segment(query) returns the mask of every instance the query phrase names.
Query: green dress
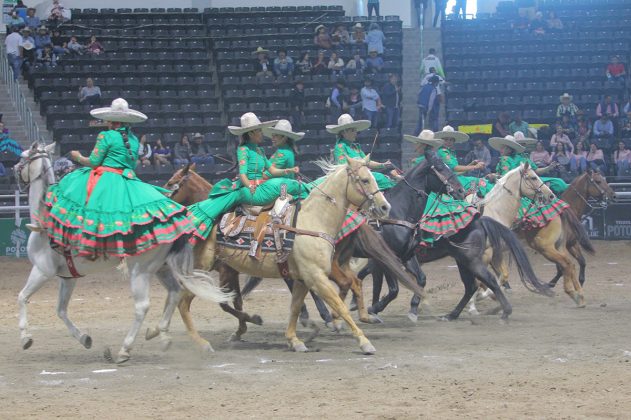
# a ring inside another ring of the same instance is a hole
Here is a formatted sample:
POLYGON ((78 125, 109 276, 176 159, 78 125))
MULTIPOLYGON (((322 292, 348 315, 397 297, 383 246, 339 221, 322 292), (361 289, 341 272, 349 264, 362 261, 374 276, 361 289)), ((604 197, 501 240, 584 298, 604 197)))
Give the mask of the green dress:
MULTIPOLYGON (((336 143, 334 150, 334 164, 343 164, 347 162, 347 158, 364 159, 366 156, 359 146, 356 142, 351 142, 345 139, 340 138, 336 143)), ((386 175, 378 172, 373 172, 374 177, 380 190, 386 190, 393 187, 396 183, 386 175)))
POLYGON ((260 182, 254 194, 250 192, 249 186, 243 186, 239 177, 235 180, 225 179, 214 185, 207 200, 188 206, 193 222, 203 238, 207 238, 219 216, 229 211, 239 204, 245 204, 258 206, 269 204, 279 197, 283 184, 287 189, 287 193, 295 197, 304 195, 304 189, 298 181, 287 178, 278 178, 264 179, 264 173, 271 167, 272 163, 265 155, 262 148, 252 143, 248 143, 237 148, 237 155, 239 170, 239 174, 245 174, 249 180, 260 182))
MULTIPOLYGON (((475 192, 480 197, 484 197, 493 188, 493 184, 488 179, 461 175, 456 176, 461 183, 466 192, 475 192)), ((453 151, 442 145, 437 151, 437 154, 452 171, 459 165, 457 158, 453 151)))
MULTIPOLYGON (((520 206, 518 219, 516 221, 517 224, 527 229, 540 228, 545 226, 569 207, 565 202, 556 197, 548 204, 544 205, 538 204, 526 197, 522 197, 520 206)), ((509 171, 516 168, 523 162, 528 161, 533 169, 537 169, 537 166, 529 159, 519 154, 514 156, 502 156, 497 164, 496 171, 498 176, 503 176, 509 171)), ((567 184, 562 180, 558 178, 541 178, 543 182, 549 183, 551 189, 556 193, 560 190, 564 191, 563 184, 567 190, 567 184), (545 180, 552 180, 551 182, 545 180)))
MULTIPOLYGON (((270 164, 274 166, 279 169, 289 169, 295 167, 295 153, 292 147, 287 145, 283 145, 278 148, 270 158, 270 164)), ((283 178, 295 179, 295 175, 292 171, 292 173, 282 175, 282 179, 283 178)), ((268 178, 273 178, 269 171, 265 171, 265 176, 268 178)))
POLYGON ((127 131, 129 150, 126 146, 122 134, 127 128, 102 132, 98 135, 96 144, 89 158, 90 162, 96 168, 84 167, 67 174, 58 184, 50 186, 45 198, 47 213, 41 220, 50 238, 55 244, 71 250, 74 255, 96 257, 104 255, 119 257, 138 255, 159 245, 173 242, 182 236, 190 237, 197 232, 188 217, 186 208, 164 196, 165 190, 140 181, 134 172, 138 156, 139 140, 131 133, 127 131))

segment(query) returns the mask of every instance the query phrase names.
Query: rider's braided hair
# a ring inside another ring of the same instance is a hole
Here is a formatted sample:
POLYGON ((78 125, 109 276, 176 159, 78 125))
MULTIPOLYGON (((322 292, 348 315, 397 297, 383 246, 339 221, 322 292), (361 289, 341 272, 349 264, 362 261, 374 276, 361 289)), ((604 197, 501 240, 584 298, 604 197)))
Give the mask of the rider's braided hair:
POLYGON ((121 135, 123 139, 125 146, 127 149, 130 157, 132 161, 135 161, 134 157, 129 141, 128 134, 129 130, 129 126, 122 126, 115 130, 118 131, 121 135))

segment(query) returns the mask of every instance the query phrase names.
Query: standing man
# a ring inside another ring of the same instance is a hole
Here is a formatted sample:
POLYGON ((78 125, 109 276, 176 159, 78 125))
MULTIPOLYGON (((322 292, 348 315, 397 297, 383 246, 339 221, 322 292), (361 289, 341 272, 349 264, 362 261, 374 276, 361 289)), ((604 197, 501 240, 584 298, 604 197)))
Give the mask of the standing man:
POLYGON ((369 19, 371 19, 373 11, 374 11, 377 18, 380 17, 379 4, 379 0, 368 0, 367 4, 368 14, 369 19))
POLYGON ((444 79, 445 75, 440 59, 437 57, 435 48, 430 48, 429 53, 422 61, 422 69, 421 67, 422 76, 431 73, 431 69, 434 68, 434 72, 438 75, 444 79))
POLYGON ((438 25, 438 23, 441 19, 441 14, 444 18, 444 13, 446 6, 446 0, 434 0, 434 5, 435 9, 434 13, 433 26, 435 29, 438 25))
POLYGON ((294 82, 294 88, 291 90, 289 99, 291 112, 290 111, 290 116, 292 125, 296 130, 300 130, 304 122, 304 107, 305 103, 304 82, 299 79, 294 82))
POLYGON ((454 14, 459 17, 461 13, 462 15, 462 19, 466 19, 466 0, 456 0, 456 2, 454 8, 454 14))
POLYGON ((10 35, 7 36, 5 40, 5 45, 9 64, 13 70, 14 80, 18 80, 20 73, 22 62, 22 37, 19 32, 19 28, 12 26, 10 35))
POLYGON ((399 84, 397 75, 393 74, 389 74, 389 83, 385 84, 382 90, 381 98, 386 112, 386 128, 394 128, 398 127, 401 113, 400 111, 401 95, 401 88, 399 84))
POLYGON ((439 78, 435 76, 430 79, 430 83, 422 87, 418 95, 417 103, 419 110, 419 118, 415 132, 417 137, 424 128, 424 119, 428 116, 428 122, 431 130, 435 132, 438 131, 438 125, 439 103, 437 99, 438 95, 437 87, 439 82, 439 78))
POLYGON ((415 11, 415 15, 417 26, 419 29, 421 27, 421 23, 425 24, 424 23, 424 17, 428 7, 428 0, 413 0, 414 7, 415 11))

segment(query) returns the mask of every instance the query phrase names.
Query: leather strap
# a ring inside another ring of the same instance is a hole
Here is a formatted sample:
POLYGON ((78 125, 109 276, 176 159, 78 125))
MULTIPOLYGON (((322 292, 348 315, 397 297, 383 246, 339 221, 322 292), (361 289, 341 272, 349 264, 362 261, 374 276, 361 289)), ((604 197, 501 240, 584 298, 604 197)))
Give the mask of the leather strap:
POLYGON ((63 254, 64 257, 68 268, 70 273, 72 276, 72 278, 77 278, 84 277, 77 270, 71 253, 69 249, 64 249, 63 254))
POLYGON ((293 232, 299 235, 303 235, 321 238, 325 240, 335 249, 335 239, 330 235, 326 233, 322 232, 318 232, 300 229, 296 228, 283 224, 273 224, 272 226, 275 228, 282 229, 288 231, 293 232))
POLYGON ((392 219, 379 219, 378 222, 384 224, 391 224, 406 227, 413 230, 417 228, 418 224, 419 223, 412 223, 404 220, 392 219))

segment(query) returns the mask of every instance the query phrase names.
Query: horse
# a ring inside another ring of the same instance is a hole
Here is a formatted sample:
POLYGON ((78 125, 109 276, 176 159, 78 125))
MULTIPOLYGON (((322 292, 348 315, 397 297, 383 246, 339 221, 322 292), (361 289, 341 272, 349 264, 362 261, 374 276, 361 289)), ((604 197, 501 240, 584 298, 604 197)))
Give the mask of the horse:
MULTIPOLYGON (((207 273, 194 269, 192 247, 184 237, 170 244, 160 245, 139 255, 123 258, 104 258, 92 259, 80 257, 71 259, 53 249, 46 231, 34 223, 38 215, 45 215, 47 210, 44 204, 44 196, 49 186, 56 182, 51 157, 55 144, 46 145, 35 143, 22 154, 21 161, 15 166, 15 173, 19 184, 28 189, 32 233, 29 237, 27 245, 28 257, 33 266, 25 286, 20 292, 18 298, 21 344, 24 351, 32 346, 33 338, 29 331, 27 312, 27 302, 46 282, 54 277, 60 277, 60 284, 57 313, 73 336, 88 350, 92 345, 92 338, 77 327, 68 317, 68 305, 77 281, 76 274, 110 273, 119 266, 130 281, 134 302, 135 318, 115 361, 120 364, 129 360, 132 346, 149 308, 150 279, 155 274, 167 290, 168 294, 163 316, 159 323, 159 333, 164 351, 168 348, 171 341, 168 331, 171 316, 180 298, 182 286, 205 299, 216 302, 224 302, 232 299, 232 295, 221 290, 207 273), (73 269, 68 268, 73 263, 73 269)), ((105 357, 110 361, 114 361, 110 347, 105 350, 105 357)))
MULTIPOLYGON (((550 296, 549 287, 538 280, 523 248, 516 237, 509 229, 487 216, 477 218, 467 226, 451 236, 438 238, 430 249, 417 247, 416 226, 411 227, 400 224, 384 224, 383 234, 397 254, 414 253, 418 262, 424 263, 434 261, 449 255, 455 259, 465 290, 463 297, 454 309, 441 320, 453 320, 458 318, 462 310, 477 289, 476 278, 485 286, 495 293, 502 307, 502 319, 506 320, 512 312, 512 307, 500 289, 495 277, 487 268, 487 264, 499 265, 503 248, 508 248, 517 265, 520 279, 525 286, 534 292, 550 296)), ((506 174, 498 187, 514 195, 533 197, 538 195, 550 200, 555 196, 528 165, 524 164, 506 174)), ((398 213, 402 217, 418 221, 424 207, 419 207, 419 203, 409 200, 396 186, 386 194, 393 207, 391 212, 398 213)), ((382 273, 371 265, 359 273, 361 279, 371 272, 378 286, 381 281, 382 273)), ((418 297, 414 296, 408 317, 414 322, 418 316, 418 297)), ((390 292, 385 298, 372 306, 381 310, 394 298, 390 292)), ((362 238, 356 238, 360 243, 362 238)))

